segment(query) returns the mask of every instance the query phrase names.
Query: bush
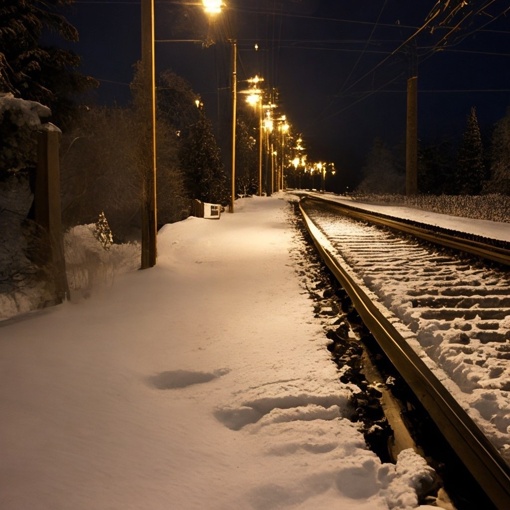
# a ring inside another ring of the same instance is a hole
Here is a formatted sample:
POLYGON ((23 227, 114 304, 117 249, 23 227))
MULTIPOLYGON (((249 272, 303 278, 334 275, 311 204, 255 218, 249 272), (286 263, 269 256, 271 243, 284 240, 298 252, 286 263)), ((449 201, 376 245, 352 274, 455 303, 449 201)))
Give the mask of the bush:
POLYGON ((411 195, 411 196, 392 194, 370 194, 356 193, 351 196, 355 201, 384 204, 392 204, 413 207, 433 212, 455 216, 477 219, 502 222, 510 222, 510 202, 507 196, 500 194, 478 195, 411 195))

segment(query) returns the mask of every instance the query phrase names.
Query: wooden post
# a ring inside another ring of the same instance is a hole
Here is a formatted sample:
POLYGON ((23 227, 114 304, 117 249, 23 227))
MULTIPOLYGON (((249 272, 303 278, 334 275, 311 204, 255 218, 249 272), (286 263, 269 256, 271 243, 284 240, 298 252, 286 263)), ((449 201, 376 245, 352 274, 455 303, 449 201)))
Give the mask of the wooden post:
POLYGON ((55 283, 58 303, 64 301, 69 294, 64 254, 61 212, 60 179, 60 169, 59 150, 61 135, 60 129, 51 123, 42 125, 37 134, 37 148, 38 156, 35 188, 34 211, 35 221, 47 232, 50 249, 47 256, 55 271, 55 283))
POLYGON ((232 47, 232 151, 231 160, 232 158, 231 167, 231 201, 229 211, 230 213, 234 213, 235 196, 236 182, 235 184, 236 174, 236 127, 237 117, 236 113, 237 107, 237 42, 233 40, 231 41, 232 47))
POLYGON ((157 214, 156 191, 156 107, 155 62, 154 47, 155 43, 154 22, 154 0, 142 0, 141 4, 142 59, 144 86, 146 92, 149 96, 144 117, 145 124, 148 131, 147 151, 141 151, 148 158, 144 163, 143 171, 142 210, 142 242, 141 269, 153 267, 156 263, 157 214))
POLYGON ((263 192, 262 162, 263 152, 263 112, 262 97, 260 97, 258 105, 259 111, 259 146, 258 148, 259 152, 258 157, 259 155, 258 166, 259 177, 258 184, 258 196, 262 196, 263 192))

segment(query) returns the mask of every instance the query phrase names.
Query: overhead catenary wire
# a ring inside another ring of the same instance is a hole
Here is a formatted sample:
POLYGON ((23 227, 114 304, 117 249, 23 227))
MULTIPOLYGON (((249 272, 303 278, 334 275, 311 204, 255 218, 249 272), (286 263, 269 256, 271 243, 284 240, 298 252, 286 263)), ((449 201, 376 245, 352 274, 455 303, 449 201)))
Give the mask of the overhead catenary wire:
MULTIPOLYGON (((227 10, 232 10, 239 14, 248 13, 256 14, 256 23, 265 25, 265 38, 257 38, 260 45, 259 58, 266 59, 267 83, 278 84, 281 66, 280 62, 282 51, 294 48, 324 53, 329 52, 358 53, 356 62, 343 82, 337 94, 328 94, 328 98, 353 98, 351 91, 369 76, 377 76, 376 72, 412 40, 429 32, 441 30, 440 38, 435 44, 417 47, 420 65, 438 52, 456 52, 468 54, 492 55, 496 57, 508 57, 504 52, 489 52, 451 48, 459 45, 467 38, 477 33, 498 34, 509 34, 503 30, 489 29, 492 23, 510 12, 510 8, 505 4, 498 14, 490 13, 491 18, 485 21, 481 26, 464 28, 460 34, 461 24, 496 10, 498 0, 474 0, 466 10, 457 6, 455 11, 446 11, 440 7, 446 3, 438 0, 421 25, 397 22, 393 23, 384 22, 381 13, 387 0, 375 20, 357 20, 340 17, 329 17, 289 12, 284 3, 275 1, 265 3, 264 8, 260 8, 260 3, 248 5, 240 1, 231 3, 227 10), (300 20, 308 20, 329 25, 338 25, 345 24, 370 28, 370 34, 367 40, 358 42, 362 47, 345 47, 346 44, 358 44, 354 41, 327 39, 310 41, 282 37, 286 20, 300 20), (378 28, 399 29, 403 31, 403 43, 393 37, 375 41, 374 37, 378 28), (355 74, 360 68, 360 64, 366 55, 380 55, 380 61, 354 80, 355 74), (394 46, 386 51, 384 47, 378 48, 371 43, 394 46)), ((219 61, 216 67, 218 90, 226 88, 220 82, 227 74, 229 48, 224 44, 218 44, 213 56, 219 61)), ((87 4, 94 7, 105 4, 132 5, 140 5, 141 0, 76 0, 75 4, 87 4)), ((316 119, 310 118, 316 122, 335 116, 358 104, 360 100, 358 95, 356 101, 338 108, 335 112, 322 110, 316 119)), ((239 51, 240 72, 246 74, 246 66, 242 54, 242 48, 250 43, 249 39, 239 38, 239 51)), ((169 4, 183 6, 192 6, 189 0, 155 0, 158 5, 169 4)), ((367 98, 385 89, 377 83, 382 80, 378 77, 372 89, 362 97, 367 98)), ((395 77, 384 80, 388 87, 402 77, 398 71, 395 77)), ((233 28, 225 26, 221 34, 221 38, 233 28)), ((231 16, 222 17, 222 23, 230 23, 231 16)), ((262 71, 259 65, 257 72, 262 71)), ((260 34, 260 25, 257 29, 260 34)))
MULTIPOLYGON (((362 50, 354 64, 351 70, 345 79, 341 88, 341 90, 346 86, 354 72, 357 68, 361 60, 365 54, 380 21, 382 15, 387 3, 387 0, 385 0, 380 10, 376 21, 372 28, 368 38, 367 39, 362 50)), ((323 108, 319 116, 320 118, 332 105, 334 100, 332 100, 323 108)))
MULTIPOLYGON (((392 57, 414 40, 427 29, 431 27, 433 21, 437 19, 442 11, 432 9, 421 26, 417 28, 414 33, 397 46, 398 47, 386 54, 386 56, 347 88, 339 91, 336 95, 339 97, 347 97, 346 93, 363 80, 371 75, 392 57)), ((384 89, 384 85, 375 89, 361 98, 331 113, 324 117, 325 108, 317 118, 313 120, 313 124, 315 124, 339 115, 364 100, 376 93, 384 89)), ((478 27, 467 34, 456 43, 459 44, 468 37, 476 33, 484 32, 484 28, 509 12, 510 7, 507 7, 498 14, 494 16, 480 27, 478 27)), ((424 55, 419 56, 419 62, 421 63, 432 56, 436 51, 448 51, 448 46, 439 47, 439 41, 424 55)), ((476 11, 475 15, 479 15, 498 0, 488 0, 480 7, 476 11)), ((459 27, 459 23, 455 27, 445 26, 443 22, 440 27, 449 30, 449 33, 453 33, 454 29, 459 27)), ((385 85, 393 83, 401 77, 401 74, 390 80, 385 85)), ((445 40, 448 35, 441 38, 441 41, 445 40)), ((496 32, 506 34, 508 32, 501 31, 496 32)), ((464 16, 463 21, 467 18, 468 15, 464 16)), ((451 16, 447 18, 451 21, 451 16)))

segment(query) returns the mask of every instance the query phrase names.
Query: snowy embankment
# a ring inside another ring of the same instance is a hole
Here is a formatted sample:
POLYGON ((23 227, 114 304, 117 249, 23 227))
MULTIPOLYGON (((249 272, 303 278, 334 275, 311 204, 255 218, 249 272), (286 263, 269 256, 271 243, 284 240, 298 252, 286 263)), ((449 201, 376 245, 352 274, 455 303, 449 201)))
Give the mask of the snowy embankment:
POLYGON ((90 297, 0 323, 0 452, 0 507, 11 510, 196 509, 220 510, 236 509, 410 509, 418 506, 416 491, 432 482, 433 473, 412 450, 403 451, 396 466, 382 463, 366 446, 356 424, 350 421, 349 397, 354 388, 340 383, 321 326, 294 270, 301 243, 288 222, 289 206, 276 197, 240 199, 234 215, 225 214, 219 221, 192 218, 163 228, 158 235, 158 265, 150 270, 129 272, 110 287, 93 288, 90 297))

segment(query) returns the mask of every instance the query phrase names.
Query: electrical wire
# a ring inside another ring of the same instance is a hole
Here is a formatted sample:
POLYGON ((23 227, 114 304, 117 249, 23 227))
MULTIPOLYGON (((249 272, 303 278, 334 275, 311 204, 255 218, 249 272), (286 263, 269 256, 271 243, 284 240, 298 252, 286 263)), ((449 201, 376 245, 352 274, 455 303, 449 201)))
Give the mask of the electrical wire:
MULTIPOLYGON (((346 97, 346 93, 368 76, 372 74, 403 48, 411 42, 416 40, 418 36, 431 26, 432 22, 437 19, 441 13, 441 9, 433 10, 438 6, 442 6, 443 2, 438 1, 427 16, 423 24, 410 36, 396 48, 389 53, 380 61, 347 88, 338 92, 344 97, 346 97)), ((320 115, 315 119, 314 124, 324 121, 340 114, 376 93, 380 92, 387 85, 394 82, 402 76, 400 74, 383 85, 346 106, 324 117, 323 118, 324 108, 320 115)), ((420 58, 420 62, 422 62, 434 54, 438 49, 439 43, 446 39, 456 29, 468 18, 469 13, 454 27, 447 27, 451 31, 445 36, 428 51, 426 55, 420 58)), ((457 44, 459 44, 471 35, 483 31, 484 28, 498 19, 510 11, 510 7, 507 8, 483 25, 475 30, 471 31, 462 38, 458 40, 457 44)), ((496 0, 489 0, 476 11, 476 16, 490 7, 496 0)), ((446 19, 452 19, 451 15, 446 19)), ((443 46, 442 51, 446 50, 443 46)), ((458 8, 455 13, 459 12, 458 8)))
MULTIPOLYGON (((510 7, 508 7, 500 13, 489 20, 479 28, 471 31, 458 40, 454 43, 450 44, 450 46, 458 46, 462 42, 468 37, 476 33, 480 32, 484 32, 484 28, 489 25, 496 21, 503 16, 510 12, 510 7)), ((444 47, 439 47, 440 41, 431 48, 420 58, 420 63, 425 61, 439 51, 456 51, 443 46, 444 47)), ((477 15, 484 10, 489 6, 497 0, 492 0, 488 5, 478 10, 477 15)), ((465 53, 470 53, 466 49, 465 53)))
POLYGON ((346 86, 347 83, 356 69, 359 63, 363 57, 368 47, 377 28, 384 10, 387 4, 387 0, 384 0, 384 2, 379 13, 376 21, 372 28, 368 38, 363 49, 350 72, 344 81, 342 88, 346 86))
MULTIPOLYGON (((354 64, 350 72, 344 81, 341 87, 340 86, 340 91, 343 90, 346 85, 357 68, 360 62, 365 54, 380 21, 383 12, 387 4, 387 0, 385 0, 380 10, 376 21, 372 28, 368 38, 365 42, 364 48, 362 50, 354 64)), ((325 111, 329 110, 334 102, 334 98, 323 108, 318 117, 321 118, 325 111)))
MULTIPOLYGON (((377 93, 381 92, 384 88, 398 80, 402 78, 406 73, 402 71, 400 74, 392 78, 383 84, 379 87, 367 93, 362 97, 350 103, 344 107, 339 110, 337 110, 326 116, 321 118, 321 122, 337 116, 341 114, 354 106, 359 103, 367 99, 377 93)), ((315 122, 311 123, 314 124, 315 122)), ((402 93, 402 91, 399 92, 402 93)))

